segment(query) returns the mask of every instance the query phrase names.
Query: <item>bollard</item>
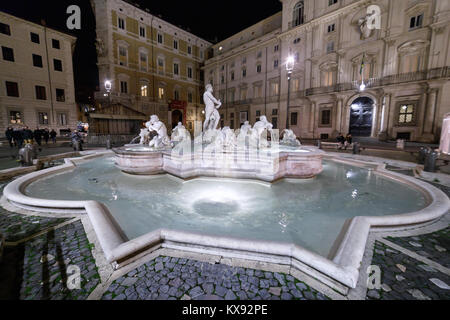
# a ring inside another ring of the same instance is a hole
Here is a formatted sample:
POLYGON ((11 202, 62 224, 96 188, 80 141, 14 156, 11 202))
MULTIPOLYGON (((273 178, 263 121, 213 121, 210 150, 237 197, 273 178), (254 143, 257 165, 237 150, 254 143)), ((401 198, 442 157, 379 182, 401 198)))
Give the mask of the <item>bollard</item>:
POLYGON ((427 155, 431 150, 429 148, 425 147, 421 147, 419 151, 418 164, 424 165, 425 161, 427 155))
POLYGON ((322 149, 321 140, 317 140, 317 145, 318 149, 322 149))
POLYGON ((111 140, 108 138, 106 141, 106 147, 107 149, 111 149, 111 140))
POLYGON ((37 152, 33 146, 29 144, 28 144, 19 150, 19 160, 22 166, 32 166, 33 164, 33 159, 36 158, 37 158, 37 152))
POLYGON ((436 170, 436 163, 438 156, 439 158, 439 153, 435 151, 432 151, 430 150, 425 159, 424 170, 426 172, 435 172, 436 170))

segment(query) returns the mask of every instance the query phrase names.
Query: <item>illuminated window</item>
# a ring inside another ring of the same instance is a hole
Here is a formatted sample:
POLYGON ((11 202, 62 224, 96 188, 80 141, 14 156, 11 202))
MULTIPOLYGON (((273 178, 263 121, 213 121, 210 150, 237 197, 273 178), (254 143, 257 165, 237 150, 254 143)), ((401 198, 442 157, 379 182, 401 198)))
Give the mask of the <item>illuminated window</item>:
POLYGON ((408 105, 403 105, 400 107, 399 118, 399 124, 408 124, 413 123, 414 107, 414 105, 410 104, 408 105))
POLYGON ((141 96, 143 97, 147 97, 148 95, 148 86, 146 85, 142 85, 141 88, 141 96))
POLYGON ((161 100, 165 98, 165 89, 161 87, 159 87, 158 90, 158 96, 160 100, 161 98, 161 100))
POLYGON ((10 111, 10 123, 13 124, 19 124, 23 123, 23 119, 22 114, 20 111, 10 111))
POLYGON ((40 112, 38 113, 39 119, 39 124, 44 125, 48 125, 49 123, 48 117, 48 113, 44 112, 40 112))

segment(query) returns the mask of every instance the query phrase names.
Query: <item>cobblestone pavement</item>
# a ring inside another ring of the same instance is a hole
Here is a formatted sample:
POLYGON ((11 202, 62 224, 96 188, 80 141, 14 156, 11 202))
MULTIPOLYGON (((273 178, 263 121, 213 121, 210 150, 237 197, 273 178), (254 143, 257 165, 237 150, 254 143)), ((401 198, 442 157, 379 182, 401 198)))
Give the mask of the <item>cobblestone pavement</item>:
POLYGON ((173 300, 177 299, 188 300, 307 300, 329 300, 325 296, 289 275, 217 264, 186 259, 164 257, 160 256, 123 276, 112 283, 102 297, 103 300, 173 300))
POLYGON ((367 291, 367 300, 373 300, 450 300, 450 276, 441 272, 430 266, 409 256, 391 248, 383 243, 377 241, 375 244, 372 265, 378 265, 381 269, 381 288, 377 290, 375 289, 367 291))

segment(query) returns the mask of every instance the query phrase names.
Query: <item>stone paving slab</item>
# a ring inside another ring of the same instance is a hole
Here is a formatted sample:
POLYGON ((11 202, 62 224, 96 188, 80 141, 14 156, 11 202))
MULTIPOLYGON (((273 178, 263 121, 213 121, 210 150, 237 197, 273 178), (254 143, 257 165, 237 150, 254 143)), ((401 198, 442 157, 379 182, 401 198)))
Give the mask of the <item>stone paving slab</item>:
POLYGON ((376 240, 375 244, 373 258, 371 264, 379 266, 381 270, 381 288, 377 289, 367 290, 366 300, 450 300, 450 277, 443 273, 388 246, 376 240))
POLYGON ((221 264, 214 264, 187 259, 164 257, 160 256, 153 260, 136 268, 113 282, 103 295, 102 300, 226 300, 329 300, 325 296, 289 275, 237 267, 233 267, 221 264))
POLYGON ((446 229, 429 234, 416 236, 398 238, 390 237, 386 237, 386 239, 400 246, 428 259, 440 264, 445 267, 450 269, 450 228, 446 228, 446 229))

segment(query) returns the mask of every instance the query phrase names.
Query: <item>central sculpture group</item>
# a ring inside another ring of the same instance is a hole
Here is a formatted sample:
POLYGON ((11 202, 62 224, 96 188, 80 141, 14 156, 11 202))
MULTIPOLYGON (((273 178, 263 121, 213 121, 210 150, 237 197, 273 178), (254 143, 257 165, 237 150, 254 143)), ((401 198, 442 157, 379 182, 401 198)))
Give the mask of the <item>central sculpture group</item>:
MULTIPOLYGON (((238 147, 254 148, 258 149, 267 148, 270 144, 267 138, 267 132, 271 133, 271 141, 278 141, 277 137, 272 125, 265 116, 261 116, 252 128, 248 121, 245 121, 241 128, 235 132, 229 127, 225 127, 221 129, 217 129, 220 119, 220 115, 218 111, 222 104, 221 101, 216 99, 213 94, 213 87, 209 83, 203 96, 205 107, 205 120, 203 124, 203 132, 194 139, 195 143, 200 143, 206 146, 207 149, 221 150, 225 151, 232 150, 238 147)), ((154 150, 159 150, 173 147, 174 144, 185 143, 191 143, 191 136, 181 122, 173 129, 171 138, 169 138, 166 126, 156 115, 152 115, 140 133, 140 145, 147 145, 154 150)), ((283 132, 283 138, 280 144, 297 147, 301 145, 293 131, 286 128, 283 132)))

